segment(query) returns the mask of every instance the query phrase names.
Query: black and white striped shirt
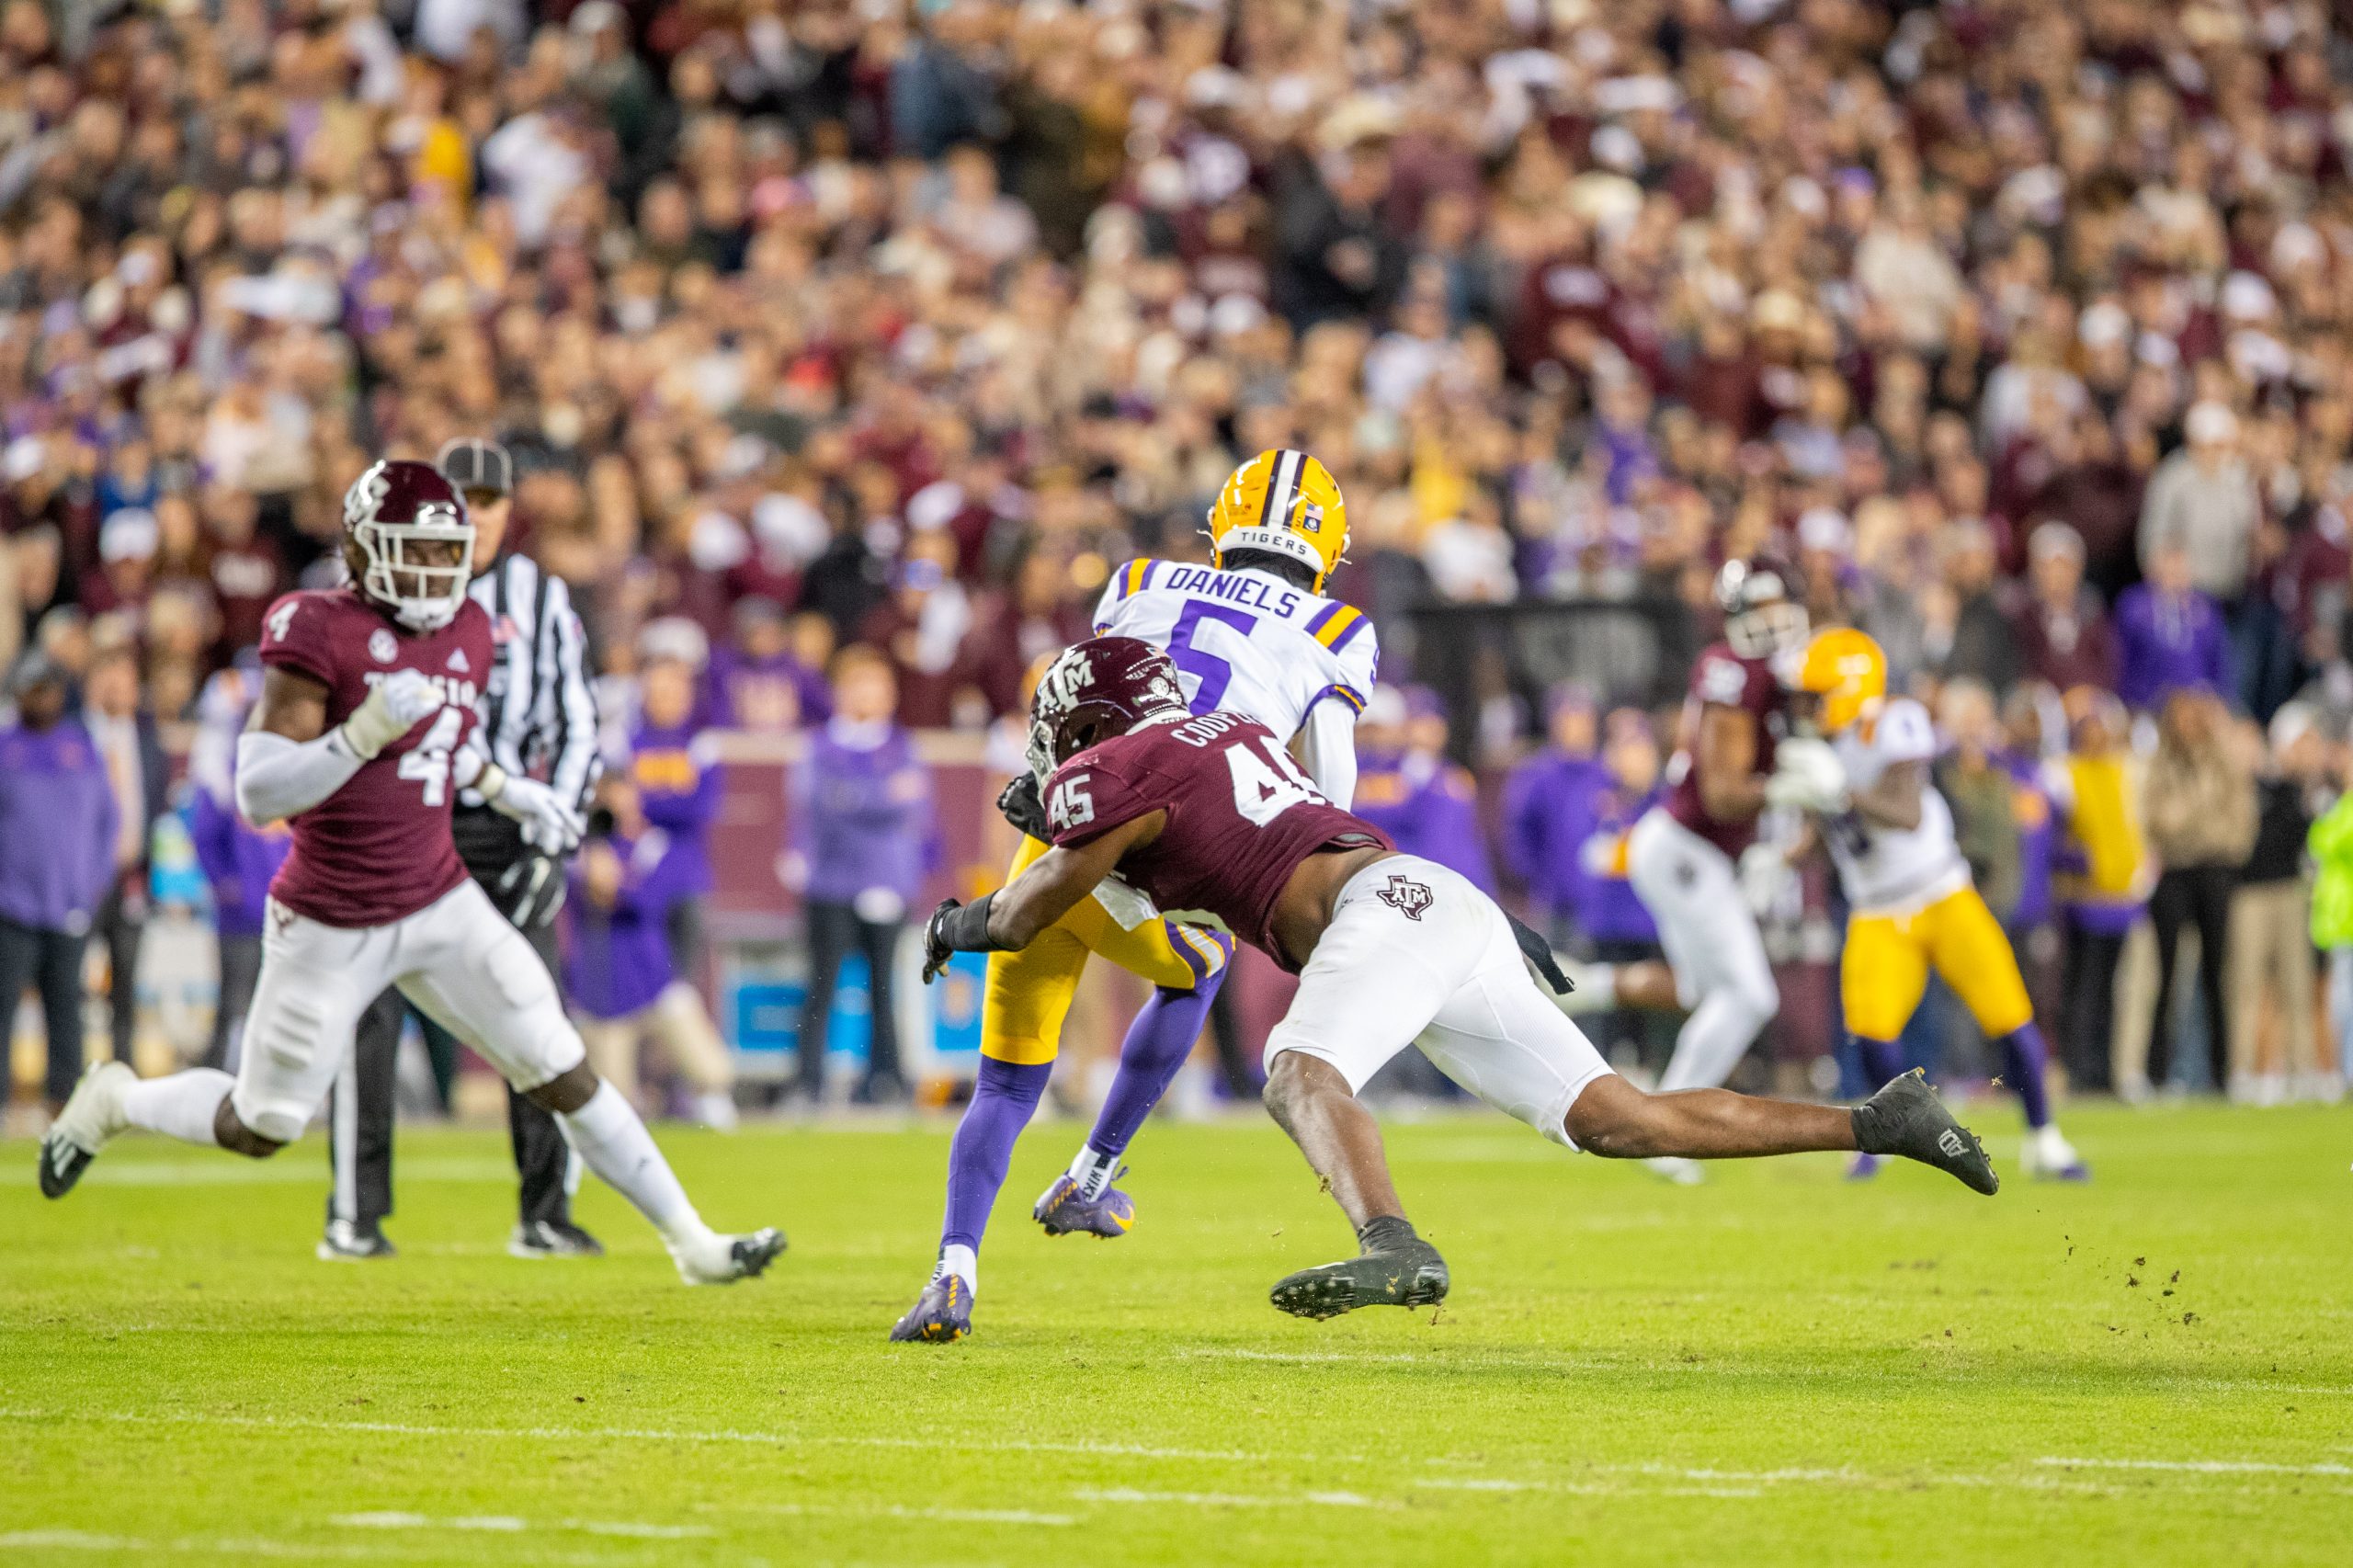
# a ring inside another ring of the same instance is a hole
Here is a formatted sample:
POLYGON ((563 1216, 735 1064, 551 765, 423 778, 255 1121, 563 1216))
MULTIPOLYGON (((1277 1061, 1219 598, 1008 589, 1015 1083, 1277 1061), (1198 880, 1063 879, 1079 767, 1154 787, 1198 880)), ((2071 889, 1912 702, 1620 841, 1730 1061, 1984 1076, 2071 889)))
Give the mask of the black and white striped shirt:
MULTIPOLYGON (((523 554, 510 554, 473 581, 469 595, 491 615, 496 657, 483 697, 479 732, 493 761, 511 775, 543 777, 563 800, 584 804, 600 772, 597 707, 586 665, 586 639, 565 583, 523 554)), ((469 790, 462 799, 469 807, 482 803, 469 790)))

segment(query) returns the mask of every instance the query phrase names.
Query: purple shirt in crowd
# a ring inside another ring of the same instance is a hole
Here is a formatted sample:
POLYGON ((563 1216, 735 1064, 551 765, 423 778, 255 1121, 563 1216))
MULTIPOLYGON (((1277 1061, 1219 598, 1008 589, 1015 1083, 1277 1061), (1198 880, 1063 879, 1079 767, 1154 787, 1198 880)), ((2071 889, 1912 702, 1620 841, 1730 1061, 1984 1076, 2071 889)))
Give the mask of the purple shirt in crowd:
POLYGON ((2027 753, 2003 752, 1995 759, 2012 779, 2012 807, 2018 835, 2021 879, 2018 903, 2008 920, 2011 927, 2021 931, 2051 920, 2055 907, 2053 887, 2058 826, 2052 801, 2041 780, 2041 759, 2027 753))
POLYGON ((851 903, 868 892, 887 892, 904 906, 915 897, 936 858, 936 828, 929 771, 915 758, 910 733, 892 722, 856 723, 837 718, 810 733, 809 752, 789 778, 790 846, 805 859, 809 876, 803 896, 812 903, 851 903))
POLYGON ((665 926, 671 908, 690 891, 685 885, 693 866, 677 853, 681 843, 660 828, 650 826, 634 839, 616 833, 607 842, 622 863, 623 875, 611 909, 597 908, 587 897, 580 859, 575 857, 570 871, 571 888, 565 905, 565 981, 570 998, 591 1017, 601 1019, 621 1018, 651 1005, 675 978, 665 926))
POLYGON ((66 716, 43 732, 15 724, 0 730, 0 918, 39 930, 84 931, 112 881, 119 809, 104 761, 81 721, 66 716))
POLYGON ((1512 773, 1505 787, 1502 851, 1506 867, 1528 886, 1537 907, 1552 919, 1567 918, 1585 937, 1597 941, 1655 941, 1655 926, 1625 879, 1595 870, 1585 859, 1588 844, 1597 835, 1621 832, 1655 797, 1655 792, 1628 802, 1607 767, 1596 757, 1574 756, 1553 747, 1528 760, 1512 773))
POLYGON ((713 727, 771 732, 790 731, 820 723, 832 715, 831 692, 823 676, 786 652, 762 659, 751 658, 734 648, 722 646, 712 652, 708 676, 708 709, 713 727))
POLYGON ((715 884, 710 856, 710 835, 723 796, 723 770, 717 759, 715 745, 698 723, 659 727, 642 720, 631 733, 631 776, 640 792, 642 812, 649 822, 670 836, 669 855, 678 859, 679 897, 707 895, 715 884))
POLYGON ((194 853, 212 892, 218 934, 227 937, 261 935, 270 883, 292 848, 292 836, 282 824, 257 830, 244 821, 232 800, 220 800, 210 789, 200 787, 192 791, 188 824, 194 853))
POLYGON ((2228 689, 2226 634, 2220 611, 2210 597, 2194 590, 2177 596, 2162 593, 2144 582, 2120 594, 2114 617, 2119 655, 2118 696, 2130 707, 2140 711, 2160 705, 2174 690, 2198 686, 2221 693, 2228 689))
POLYGON ((1419 856, 1458 872, 1492 895, 1496 886, 1477 817, 1476 784, 1467 770, 1442 759, 1419 755, 1360 754, 1358 783, 1351 812, 1388 835, 1401 852, 1419 856))

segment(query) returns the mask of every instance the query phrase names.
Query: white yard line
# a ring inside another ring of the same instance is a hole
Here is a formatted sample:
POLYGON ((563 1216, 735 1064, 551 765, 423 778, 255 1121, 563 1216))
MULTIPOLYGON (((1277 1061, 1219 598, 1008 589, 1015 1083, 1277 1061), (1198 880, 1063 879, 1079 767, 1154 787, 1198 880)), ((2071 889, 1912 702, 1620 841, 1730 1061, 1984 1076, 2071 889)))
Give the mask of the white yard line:
MULTIPOLYGON (((82 1551, 260 1558, 309 1562, 326 1560, 371 1561, 429 1561, 445 1554, 422 1543, 366 1545, 344 1542, 301 1542, 267 1538, 195 1537, 166 1539, 121 1536, 69 1528, 0 1530, 0 1551, 51 1552, 82 1551)), ((552 1551, 524 1547, 520 1561, 565 1568, 599 1568, 637 1559, 568 1551, 552 1551)), ((502 1554, 514 1560, 513 1549, 503 1549, 502 1554)))
POLYGON ((790 1516, 881 1517, 963 1523, 1032 1525, 1057 1527, 1075 1526, 1081 1522, 1080 1516, 1018 1509, 1000 1509, 912 1506, 894 1505, 831 1505, 784 1503, 750 1503, 739 1505, 699 1505, 702 1511, 717 1513, 747 1512, 790 1516))
POLYGON ((257 1416, 208 1413, 74 1412, 0 1408, 0 1418, 48 1424, 83 1420, 128 1425, 178 1426, 577 1442, 622 1440, 796 1448, 824 1446, 941 1449, 988 1453, 1010 1451, 1239 1463, 1386 1463, 1393 1460, 1358 1455, 1273 1454, 1236 1450, 1177 1449, 1110 1442, 1056 1442, 1013 1439, 961 1439, 944 1437, 818 1435, 722 1429, 701 1430, 666 1428, 437 1426, 408 1423, 257 1416))

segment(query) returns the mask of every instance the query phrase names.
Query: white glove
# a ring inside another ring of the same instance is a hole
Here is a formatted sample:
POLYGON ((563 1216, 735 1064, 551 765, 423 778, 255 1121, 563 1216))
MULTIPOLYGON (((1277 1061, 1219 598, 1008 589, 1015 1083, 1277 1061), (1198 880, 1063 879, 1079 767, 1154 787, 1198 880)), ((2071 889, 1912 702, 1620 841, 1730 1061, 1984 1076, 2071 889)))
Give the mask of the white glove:
POLYGON ((369 761, 444 705, 443 693, 422 672, 405 668, 392 672, 374 687, 361 705, 346 719, 341 727, 346 744, 354 755, 369 761))
POLYGON ((1801 736, 1782 741, 1777 750, 1777 769, 1765 787, 1768 806, 1826 815, 1845 811, 1848 802, 1844 767, 1829 744, 1816 738, 1801 736))
POLYGON ((1750 845, 1742 854, 1738 863, 1738 878, 1744 900, 1753 914, 1762 917, 1774 912, 1793 877, 1792 868, 1779 847, 1761 842, 1750 845))
POLYGON ((549 855, 563 855, 577 846, 585 829, 582 816, 547 785, 529 778, 511 776, 487 764, 473 786, 483 794, 487 805, 522 824, 522 837, 527 846, 549 855))

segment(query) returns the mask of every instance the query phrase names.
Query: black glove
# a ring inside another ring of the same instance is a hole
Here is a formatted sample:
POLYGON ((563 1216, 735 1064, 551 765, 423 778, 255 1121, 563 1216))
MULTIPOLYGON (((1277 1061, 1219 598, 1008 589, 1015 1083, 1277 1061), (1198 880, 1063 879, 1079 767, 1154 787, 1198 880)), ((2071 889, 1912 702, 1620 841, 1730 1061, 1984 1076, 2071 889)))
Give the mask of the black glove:
POLYGON ((927 985, 946 966, 954 953, 961 951, 996 951, 986 932, 992 894, 965 906, 953 898, 944 900, 933 912, 925 928, 925 965, 921 978, 927 985))
POLYGON ((1506 911, 1506 915, 1519 950, 1556 994, 1568 995, 1575 987, 1562 971, 1548 941, 1540 934, 1506 911))
POLYGON ((566 898, 567 883, 562 860, 544 854, 526 853, 499 873, 489 891, 494 904, 517 929, 530 931, 553 919, 566 898))
POLYGON ((1026 770, 1010 780, 997 799, 997 808, 1009 824, 1028 836, 1043 841, 1050 841, 1050 828, 1035 775, 1026 770))

